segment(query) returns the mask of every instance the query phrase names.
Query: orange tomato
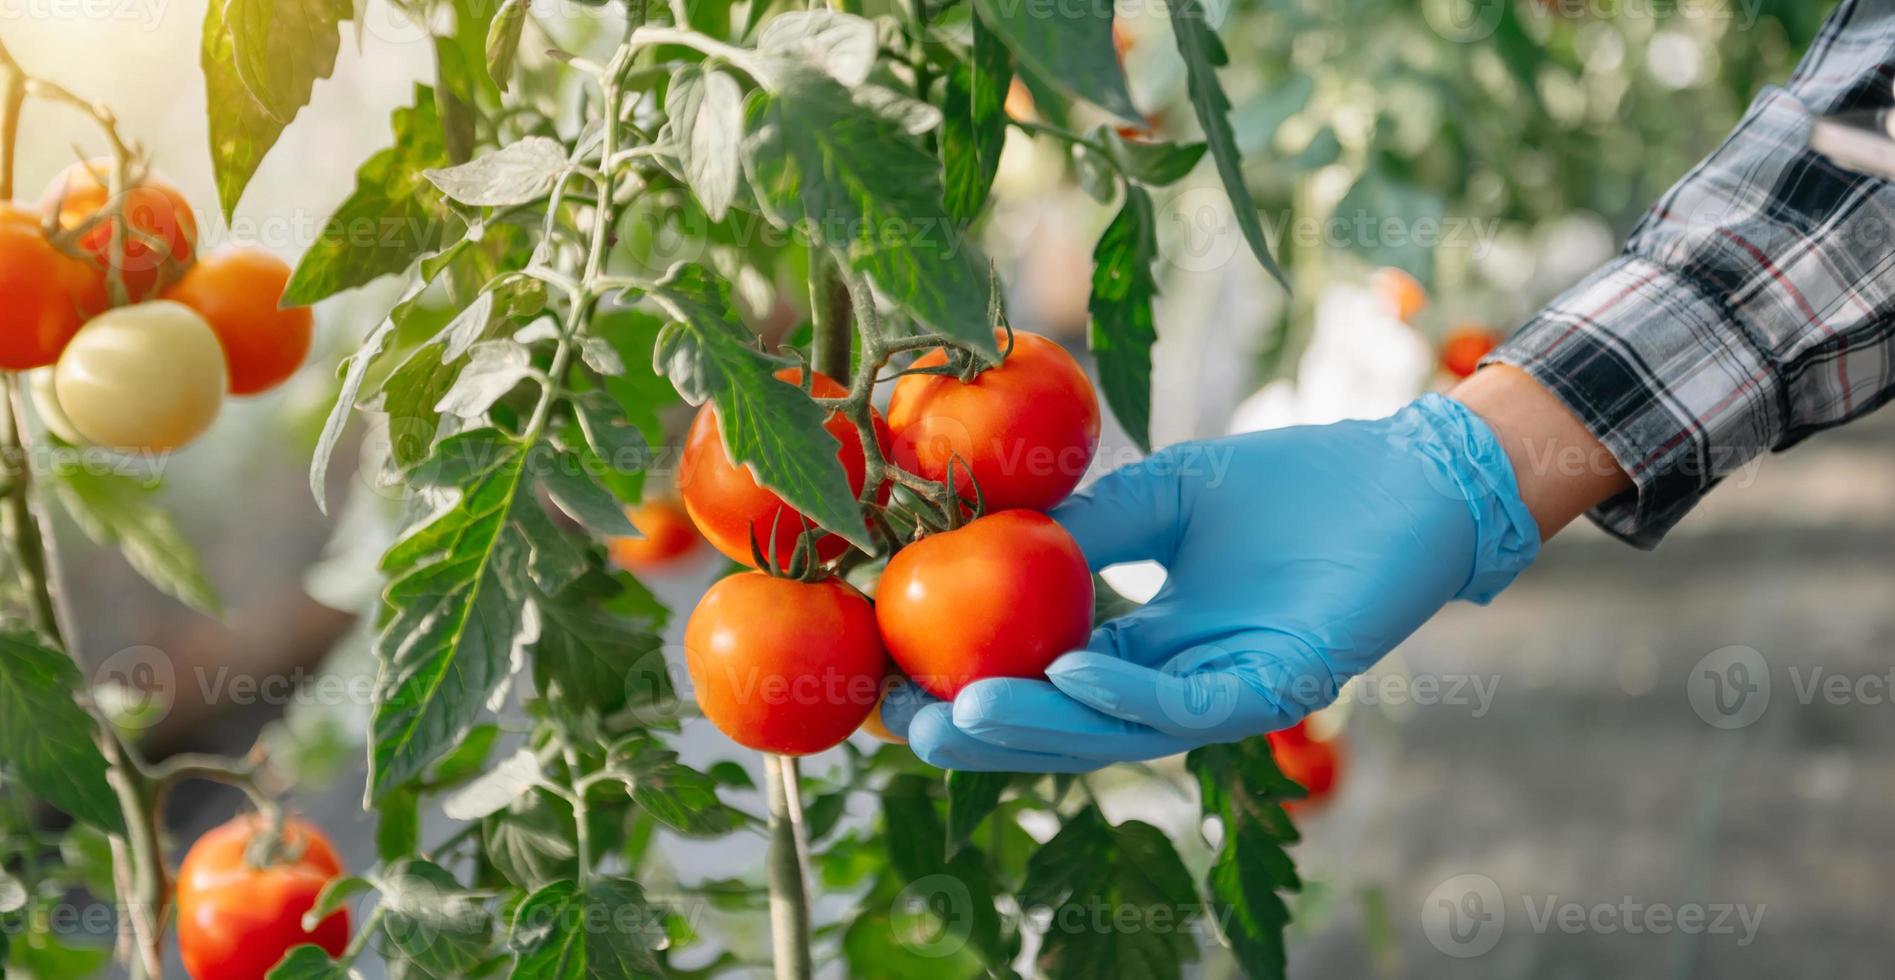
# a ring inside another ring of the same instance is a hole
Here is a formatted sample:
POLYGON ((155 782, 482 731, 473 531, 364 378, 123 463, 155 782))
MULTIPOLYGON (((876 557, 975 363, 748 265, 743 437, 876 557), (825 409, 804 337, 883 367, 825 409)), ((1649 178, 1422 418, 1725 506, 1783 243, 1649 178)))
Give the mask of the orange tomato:
POLYGON ((608 542, 609 555, 620 568, 643 574, 659 573, 670 569, 698 550, 701 539, 682 504, 674 498, 662 498, 626 508, 627 517, 643 534, 643 538, 615 537, 608 542))
MULTIPOLYGON (((1039 335, 1015 330, 1013 348, 1000 366, 984 370, 969 383, 948 375, 908 374, 895 383, 887 418, 893 438, 892 461, 906 470, 933 481, 945 481, 949 464, 958 458, 955 481, 970 501, 974 497, 967 474, 977 482, 989 512, 1017 509, 1046 510, 1072 492, 1092 461, 1099 439, 1101 420, 1097 394, 1077 361, 1059 345, 1039 335)), ((947 364, 946 354, 938 349, 915 360, 913 367, 922 368, 947 364)))
POLYGON ((256 395, 284 382, 301 366, 311 347, 313 318, 309 308, 280 308, 279 303, 292 269, 275 255, 258 248, 228 248, 200 259, 177 283, 165 292, 163 297, 192 308, 202 316, 216 334, 228 366, 230 395, 256 395))
POLYGON ((0 204, 0 369, 22 371, 54 364, 66 345, 88 319, 106 309, 105 280, 97 268, 60 252, 43 234, 37 212, 11 204, 0 204))
POLYGON ((1427 306, 1429 301, 1427 291, 1415 277, 1403 270, 1393 267, 1384 267, 1371 274, 1370 287, 1383 302, 1391 314, 1404 322, 1411 323, 1427 306))
MULTIPOLYGON (((192 263, 198 230, 194 214, 179 190, 148 175, 143 182, 123 191, 123 212, 128 226, 157 241, 147 242, 129 234, 125 236, 123 262, 118 267, 132 303, 152 297, 159 285, 192 263)), ((99 158, 68 165, 49 185, 41 202, 44 210, 57 213, 60 227, 70 229, 82 225, 108 205, 111 159, 99 158)), ((112 222, 101 222, 79 238, 77 247, 93 256, 101 269, 110 264, 112 222)))
POLYGON ((789 755, 804 755, 832 748, 858 729, 878 703, 888 665, 870 602, 839 578, 807 583, 750 571, 729 576, 714 584, 692 612, 685 631, 686 660, 697 703, 707 718, 733 740, 754 750, 789 755))
POLYGON ((262 980, 292 947, 312 942, 334 957, 340 956, 348 944, 350 929, 346 908, 326 917, 312 930, 303 930, 301 920, 328 882, 342 874, 342 866, 325 834, 309 822, 291 817, 283 822, 283 860, 266 868, 249 865, 245 854, 252 838, 267 826, 259 815, 240 816, 204 834, 190 848, 179 870, 177 889, 179 947, 184 967, 193 980, 262 980))
POLYGON ((1300 808, 1317 804, 1327 799, 1334 791, 1340 766, 1340 751, 1335 741, 1314 738, 1308 731, 1308 723, 1306 718, 1290 728, 1268 733, 1267 738, 1280 771, 1307 791, 1307 796, 1301 800, 1287 802, 1284 809, 1293 812, 1300 808))
POLYGON ((877 587, 875 612, 883 641, 896 664, 922 689, 949 701, 974 680, 995 677, 1042 678, 1045 668, 1060 655, 1083 647, 1089 635, 1094 599, 1091 573, 1075 540, 1053 520, 1037 512, 1017 510, 983 516, 956 530, 932 534, 900 550, 889 560, 877 587))
POLYGON ((1464 323, 1451 330, 1444 339, 1440 351, 1440 359, 1443 369, 1456 378, 1470 377, 1478 368, 1481 360, 1498 347, 1501 338, 1483 325, 1476 323, 1464 323))
MULTIPOLYGON (((698 529, 715 548, 733 560, 746 565, 753 565, 752 532, 766 557, 773 557, 779 568, 787 568, 798 538, 807 527, 807 519, 754 480, 751 470, 732 461, 723 444, 713 404, 701 407, 688 433, 680 461, 679 488, 689 515, 698 529)), ((852 493, 859 494, 866 478, 866 461, 854 423, 839 413, 832 413, 823 426, 839 443, 837 457, 844 467, 852 493)), ((817 537, 816 556, 825 561, 843 554, 848 541, 830 532, 817 537)), ((848 394, 843 385, 819 373, 811 383, 814 397, 839 398, 848 394)), ((801 369, 786 368, 776 373, 777 379, 793 384, 801 381, 801 369)), ((887 430, 878 413, 873 416, 878 441, 886 452, 888 441, 887 430)), ((878 488, 879 500, 887 500, 888 487, 878 488)))

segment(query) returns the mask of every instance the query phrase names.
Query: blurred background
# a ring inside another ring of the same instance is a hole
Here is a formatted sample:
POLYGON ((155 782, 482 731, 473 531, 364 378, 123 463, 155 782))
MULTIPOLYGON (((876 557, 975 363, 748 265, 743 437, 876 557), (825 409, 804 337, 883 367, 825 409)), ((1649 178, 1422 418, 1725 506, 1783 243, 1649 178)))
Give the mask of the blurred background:
MULTIPOLYGON (((1650 555, 1575 526, 1492 608, 1450 608, 1318 720, 1339 764, 1334 792, 1297 813, 1307 838, 1295 852, 1306 880, 1290 955, 1293 976, 1883 976, 1887 909, 1895 908, 1895 764, 1877 761, 1895 738, 1895 420, 1884 414, 1742 471, 1650 555), (1711 684, 1741 662, 1761 695, 1748 717, 1720 713, 1711 684)), ((1242 250, 1207 165, 1164 197, 1153 438, 1161 444, 1229 431, 1380 413, 1450 381, 1480 350, 1611 254, 1645 206, 1720 140, 1761 86, 1783 79, 1833 4, 1792 0, 1257 0, 1219 7, 1232 64, 1224 75, 1261 214, 1297 292, 1289 304, 1242 250)), ((215 433, 169 461, 167 499, 227 603, 221 620, 186 611, 69 527, 60 533, 85 658, 96 676, 154 694, 145 741, 154 755, 196 748, 240 753, 262 733, 276 758, 306 781, 297 805, 331 830, 351 868, 373 864, 372 823, 361 811, 361 739, 372 667, 354 613, 377 585, 371 567, 386 532, 372 488, 339 464, 332 518, 315 510, 304 473, 338 360, 395 299, 374 287, 322 307, 316 357, 288 387, 226 410, 215 433)), ((231 228, 216 213, 206 143, 196 0, 88 3, 0 3, 0 36, 25 67, 108 104, 197 208, 206 243, 260 243, 293 260, 353 184, 353 167, 387 141, 386 118, 433 69, 424 33, 372 0, 360 35, 258 173, 231 228)), ((1113 213, 1060 145, 1013 132, 982 237, 1010 282, 1013 322, 1083 351, 1092 244, 1113 213)), ((1136 97, 1159 137, 1191 138, 1181 72, 1160 7, 1121 4, 1121 45, 1136 97)), ((101 150, 81 118, 37 106, 25 118, 21 187, 35 189, 76 156, 101 150)), ((681 881, 753 872, 756 851, 673 842, 666 859, 681 881)), ((236 810, 236 794, 196 785, 173 800, 169 828, 181 844, 236 810)), ((1174 827, 1193 818, 1189 796, 1108 794, 1107 811, 1174 827)), ((685 609, 718 570, 699 559, 671 567, 656 588, 685 609)), ((687 762, 746 757, 703 725, 689 729, 687 762)), ((1101 465, 1135 459, 1131 441, 1112 431, 1101 465)), ((1154 587, 1150 571, 1113 578, 1133 597, 1154 587)), ((1038 110, 1022 91, 1009 109, 1022 118, 1038 110)), ((1214 955, 1197 973, 1231 975, 1214 955)))

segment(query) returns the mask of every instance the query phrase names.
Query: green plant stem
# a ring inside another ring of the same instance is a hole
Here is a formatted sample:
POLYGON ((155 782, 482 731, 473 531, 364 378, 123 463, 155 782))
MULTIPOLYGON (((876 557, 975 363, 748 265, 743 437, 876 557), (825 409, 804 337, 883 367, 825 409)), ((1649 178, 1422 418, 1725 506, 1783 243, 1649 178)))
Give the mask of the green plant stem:
POLYGON ((812 247, 809 294, 812 324, 812 366, 815 371, 833 378, 848 377, 854 332, 851 328, 851 298, 841 279, 833 269, 834 259, 826 255, 820 247, 812 247))
POLYGON ((587 784, 579 780, 578 775, 581 770, 577 754, 569 748, 564 753, 568 779, 573 781, 572 790, 569 798, 575 822, 575 845, 577 865, 576 882, 579 892, 583 895, 588 887, 592 869, 592 851, 590 842, 589 815, 587 800, 587 784))
POLYGON ((775 980, 812 980, 813 960, 810 947, 811 917, 803 867, 806 833, 801 816, 799 771, 795 759, 765 753, 769 838, 767 861, 775 980))

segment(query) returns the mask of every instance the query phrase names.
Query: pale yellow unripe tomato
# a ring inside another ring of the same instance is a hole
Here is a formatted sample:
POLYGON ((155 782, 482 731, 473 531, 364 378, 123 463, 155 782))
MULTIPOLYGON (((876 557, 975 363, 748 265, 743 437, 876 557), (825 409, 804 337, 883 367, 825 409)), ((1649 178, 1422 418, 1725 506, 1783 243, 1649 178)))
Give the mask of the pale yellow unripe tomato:
POLYGON ((83 445, 86 440, 77 431, 60 406, 55 389, 55 367, 49 366, 27 372, 28 386, 37 418, 49 432, 68 443, 83 445))
POLYGON ((65 348, 55 369, 54 394, 73 430, 88 443, 131 451, 164 452, 182 447, 203 433, 217 417, 228 384, 224 355, 212 329, 200 315, 180 303, 160 300, 114 309, 90 320, 65 348))

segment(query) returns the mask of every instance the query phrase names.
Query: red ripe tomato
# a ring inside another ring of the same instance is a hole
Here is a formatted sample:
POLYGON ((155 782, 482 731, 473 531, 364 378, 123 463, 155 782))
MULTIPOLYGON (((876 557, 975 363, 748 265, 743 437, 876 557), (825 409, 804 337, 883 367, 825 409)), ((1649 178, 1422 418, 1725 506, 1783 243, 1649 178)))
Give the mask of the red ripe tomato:
POLYGON ((327 883, 341 874, 341 865, 327 837, 312 824, 294 817, 283 821, 283 863, 261 868, 248 864, 245 853, 253 836, 266 828, 263 818, 253 815, 240 816, 204 834, 191 846, 180 868, 177 886, 179 948, 186 971, 193 980, 262 980, 292 947, 313 942, 334 957, 341 955, 350 940, 347 909, 337 911, 306 932, 300 922, 327 883))
MULTIPOLYGON (((714 405, 706 404, 698 413, 688 433, 680 461, 679 488, 690 517, 704 537, 723 554, 742 564, 753 565, 752 530, 764 554, 773 557, 779 568, 787 568, 798 539, 808 525, 806 519, 769 490, 760 486, 748 468, 734 463, 723 446, 714 405)), ((866 462, 854 423, 839 413, 832 413, 823 426, 840 444, 837 455, 847 474, 851 491, 859 495, 866 475, 866 462)), ((826 532, 817 539, 817 557, 824 561, 840 556, 849 546, 844 538, 826 532)), ((819 373, 812 380, 811 395, 823 398, 843 398, 848 390, 832 379, 819 373)), ((878 441, 885 453, 888 447, 887 427, 878 414, 873 417, 878 441)), ((776 373, 778 379, 796 385, 802 376, 799 368, 786 368, 776 373)), ((886 502, 888 491, 886 485, 878 490, 878 499, 886 502)))
MULTIPOLYGON (((969 469, 979 486, 989 512, 1017 509, 1046 510, 1067 496, 1079 482, 1096 452, 1100 430, 1100 409, 1095 391, 1077 361, 1056 343, 1034 334, 1015 330, 1013 348, 1002 365, 981 372, 970 384, 946 375, 905 375, 894 386, 887 417, 894 439, 893 460, 905 469, 930 480, 945 481, 949 463, 958 455, 967 468, 956 467, 956 479, 971 500, 973 493, 963 482, 969 469)), ((947 364, 946 353, 937 349, 914 361, 914 368, 947 364)))
POLYGON ((1482 325, 1470 323, 1459 325, 1448 333, 1441 346, 1440 358, 1443 369, 1456 378, 1470 377, 1478 368, 1480 361, 1498 346, 1500 337, 1482 325))
POLYGON ((888 664, 869 600, 838 578, 809 583, 743 571, 718 581, 700 601, 687 622, 685 640, 687 666, 701 711, 727 736, 753 750, 788 755, 804 755, 832 748, 856 730, 878 703, 888 664))
POLYGON ((272 253, 256 248, 230 248, 213 253, 195 264, 176 284, 165 292, 164 297, 190 307, 202 316, 216 334, 228 365, 230 395, 252 395, 271 389, 285 381, 300 367, 312 346, 312 314, 308 308, 280 309, 279 303, 292 269, 272 253))
POLYGON ((60 252, 43 236, 37 212, 0 202, 0 369, 22 371, 54 364, 69 341, 86 321, 104 310, 107 304, 104 277, 96 267, 60 252))
POLYGON ((674 499, 666 498, 653 500, 626 509, 627 518, 644 534, 643 538, 615 537, 608 542, 609 555, 620 568, 643 574, 661 573, 671 569, 698 549, 701 539, 681 503, 674 499))
MULTIPOLYGON (((167 269, 185 269, 192 261, 198 232, 194 214, 178 189, 147 175, 144 181, 124 191, 123 213, 130 226, 162 242, 162 246, 125 235, 123 261, 119 268, 132 303, 150 298, 162 281, 169 279, 167 269)), ((69 165, 49 184, 41 203, 48 213, 57 211, 60 227, 71 229, 83 224, 107 205, 112 161, 103 157, 69 165)), ((78 247, 94 256, 100 268, 106 268, 110 262, 112 222, 101 222, 79 238, 78 247)))
POLYGON ((1305 720, 1287 729, 1268 733, 1267 738, 1280 771, 1286 776, 1305 788, 1308 794, 1304 799, 1284 804, 1287 811, 1321 802, 1333 793, 1340 763, 1338 746, 1332 741, 1311 737, 1305 720))
POLYGON ((1089 635, 1094 600, 1092 578, 1081 550, 1069 534, 1054 521, 1037 512, 1017 510, 983 516, 958 529, 930 535, 896 553, 889 561, 877 587, 876 614, 882 637, 896 663, 922 688, 940 698, 951 699, 974 680, 995 677, 1042 678, 1045 668, 1061 654, 1083 647, 1089 635))

